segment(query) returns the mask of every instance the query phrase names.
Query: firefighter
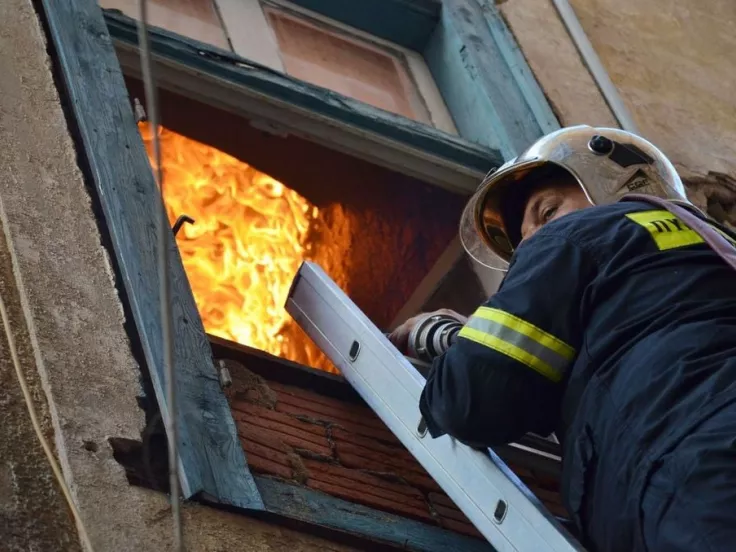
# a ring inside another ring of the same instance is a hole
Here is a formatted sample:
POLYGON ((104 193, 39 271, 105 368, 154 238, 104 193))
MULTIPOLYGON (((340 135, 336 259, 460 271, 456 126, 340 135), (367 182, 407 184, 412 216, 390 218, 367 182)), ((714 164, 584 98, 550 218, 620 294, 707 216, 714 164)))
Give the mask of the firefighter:
MULTIPOLYGON (((530 432, 546 436, 555 430, 563 448, 562 492, 564 503, 587 548, 598 551, 736 551, 736 274, 699 236, 674 215, 641 201, 619 201, 625 194, 636 192, 688 204, 680 177, 665 155, 645 139, 620 130, 582 126, 563 129, 546 136, 486 178, 464 211, 460 236, 468 253, 486 266, 508 271, 498 291, 467 320, 453 345, 434 361, 420 400, 420 409, 433 438, 446 434, 475 447, 491 447, 511 442, 530 432)), ((389 338, 402 349, 417 317, 398 327, 389 338)), ((735 236, 718 229, 733 244, 735 236)))

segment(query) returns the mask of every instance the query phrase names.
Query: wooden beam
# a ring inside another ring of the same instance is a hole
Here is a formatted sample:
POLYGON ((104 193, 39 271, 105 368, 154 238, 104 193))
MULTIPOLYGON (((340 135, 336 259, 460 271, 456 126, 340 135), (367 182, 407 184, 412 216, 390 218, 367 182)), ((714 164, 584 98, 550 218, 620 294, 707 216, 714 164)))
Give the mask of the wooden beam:
POLYGON ((257 485, 263 499, 266 511, 275 514, 335 531, 361 536, 380 544, 394 545, 403 550, 422 552, 444 552, 461 550, 467 552, 488 552, 495 550, 489 543, 440 528, 356 504, 316 491, 262 476, 255 476, 257 485))
MULTIPOLYGON (((484 174, 502 162, 500 152, 394 114, 370 106, 332 91, 317 87, 241 58, 232 53, 214 48, 160 29, 153 29, 151 36, 157 71, 163 85, 169 82, 172 91, 186 94, 209 103, 218 100, 217 106, 250 118, 264 120, 275 124, 274 131, 294 133, 336 149, 400 171, 463 194, 471 194, 484 174)), ((116 42, 122 63, 135 77, 137 40, 136 25, 132 19, 115 13, 106 13, 105 17, 111 34, 116 42)))
POLYGON ((70 111, 70 126, 76 135, 79 155, 93 195, 102 212, 101 231, 109 236, 117 278, 131 311, 135 334, 130 339, 139 342, 164 421, 175 415, 178 424, 182 491, 186 498, 203 492, 223 503, 246 508, 260 508, 263 504, 247 467, 227 401, 219 386, 218 376, 212 363, 211 352, 173 236, 169 234, 173 306, 174 352, 178 407, 174 412, 166 402, 160 317, 156 243, 156 224, 162 205, 130 104, 118 61, 100 9, 94 0, 76 0, 72 2, 42 0, 43 15, 51 35, 52 57, 63 83, 61 92, 70 111))
POLYGON ((419 313, 422 307, 437 289, 442 282, 455 265, 463 258, 465 253, 459 237, 455 237, 414 291, 410 297, 401 309, 396 315, 390 326, 391 331, 412 316, 419 313))
POLYGON ((517 155, 539 137, 560 127, 541 90, 495 6, 486 0, 444 0, 441 21, 424 51, 424 56, 450 110, 461 135, 472 141, 501 151, 506 160, 517 155))
POLYGON ((219 360, 232 360, 237 362, 248 370, 268 380, 299 387, 310 390, 321 395, 358 404, 366 405, 358 393, 352 388, 342 376, 315 369, 272 355, 261 350, 214 336, 208 335, 215 358, 219 360))
MULTIPOLYGON (((492 37, 500 55, 519 93, 518 100, 522 105, 522 109, 534 122, 542 134, 550 133, 560 128, 560 124, 555 115, 542 89, 534 75, 513 35, 496 5, 486 0, 475 0, 480 5, 484 21, 492 37)), ((534 130, 530 137, 534 137, 538 131, 534 130)), ((527 144, 521 144, 525 149, 527 144)))

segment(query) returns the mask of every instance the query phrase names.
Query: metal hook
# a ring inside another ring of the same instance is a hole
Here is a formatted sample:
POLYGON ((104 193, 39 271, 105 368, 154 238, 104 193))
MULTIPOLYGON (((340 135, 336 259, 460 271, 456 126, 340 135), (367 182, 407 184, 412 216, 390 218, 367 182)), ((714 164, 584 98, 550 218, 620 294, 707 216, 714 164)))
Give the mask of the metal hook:
POLYGON ((172 228, 172 231, 175 237, 177 235, 181 228, 185 223, 191 224, 195 224, 196 220, 185 214, 181 214, 176 220, 172 228))

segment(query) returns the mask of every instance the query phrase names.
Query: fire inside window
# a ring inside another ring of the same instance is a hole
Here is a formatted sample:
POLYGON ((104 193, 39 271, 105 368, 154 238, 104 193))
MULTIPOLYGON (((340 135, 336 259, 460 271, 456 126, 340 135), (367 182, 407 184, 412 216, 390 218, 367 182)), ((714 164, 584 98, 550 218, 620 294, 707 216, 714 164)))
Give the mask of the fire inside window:
MULTIPOLYGON (((343 247, 334 240, 321 241, 315 248, 315 236, 320 224, 320 210, 300 195, 266 174, 223 152, 162 127, 160 132, 165 199, 169 218, 172 224, 180 214, 188 214, 196 223, 183 226, 177 235, 177 243, 196 303, 206 330, 210 334, 263 350, 274 355, 331 372, 338 371, 293 321, 283 307, 293 278, 303 260, 314 260, 330 268, 334 279, 341 283, 340 264, 332 261, 343 247)), ((145 122, 139 126, 150 158, 152 151, 150 127, 145 122)), ((329 212, 332 219, 340 216, 340 209, 329 212)))

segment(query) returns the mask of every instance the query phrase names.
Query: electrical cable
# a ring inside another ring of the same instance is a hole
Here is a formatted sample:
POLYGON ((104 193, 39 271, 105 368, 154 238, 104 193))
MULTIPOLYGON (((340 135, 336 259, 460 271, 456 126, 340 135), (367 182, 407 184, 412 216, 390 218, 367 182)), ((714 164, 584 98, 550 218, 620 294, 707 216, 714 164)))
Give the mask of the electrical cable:
POLYGON ((38 438, 56 479, 68 504, 72 514, 76 522, 81 541, 89 552, 94 551, 87 531, 56 459, 50 445, 44 436, 33 404, 33 400, 21 367, 14 338, 11 330, 9 318, 2 294, 0 294, 0 312, 12 361, 30 417, 33 428, 38 438))

